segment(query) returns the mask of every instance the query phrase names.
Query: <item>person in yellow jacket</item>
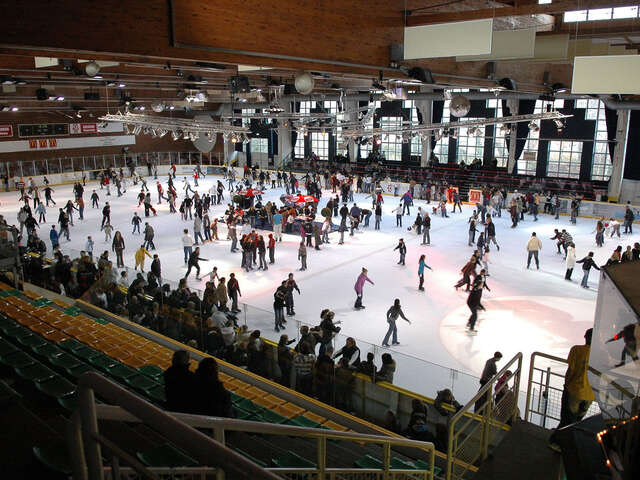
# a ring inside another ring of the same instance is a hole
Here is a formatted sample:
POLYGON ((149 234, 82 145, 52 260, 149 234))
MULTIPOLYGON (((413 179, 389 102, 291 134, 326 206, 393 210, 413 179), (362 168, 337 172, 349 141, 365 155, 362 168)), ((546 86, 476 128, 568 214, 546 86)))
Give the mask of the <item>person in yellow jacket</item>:
POLYGON ((137 270, 138 266, 140 266, 142 272, 144 273, 144 268, 145 256, 152 258, 151 254, 145 249, 144 245, 141 245, 139 249, 136 251, 135 256, 135 266, 134 270, 137 270))
MULTIPOLYGON (((561 403, 560 421, 557 430, 577 422, 583 419, 595 397, 593 390, 589 383, 588 376, 590 348, 593 331, 590 327, 584 334, 585 341, 585 345, 576 345, 571 348, 567 359, 568 367, 565 376, 565 380, 561 403)), ((555 431, 549 439, 549 447, 556 451, 560 451, 560 447, 555 440, 555 431)))

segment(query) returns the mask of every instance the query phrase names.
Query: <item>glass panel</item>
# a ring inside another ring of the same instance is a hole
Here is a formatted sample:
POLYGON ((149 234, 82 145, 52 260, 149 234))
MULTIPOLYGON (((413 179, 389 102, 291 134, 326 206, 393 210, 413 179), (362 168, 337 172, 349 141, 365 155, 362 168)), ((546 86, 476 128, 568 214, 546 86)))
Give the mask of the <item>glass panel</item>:
POLYGON ((579 10, 577 11, 569 11, 564 13, 563 20, 565 22, 576 22, 585 21, 587 18, 587 10, 579 10))
POLYGON ((638 6, 627 6, 625 7, 618 7, 613 9, 613 19, 632 18, 636 18, 638 15, 638 6))
POLYGON ((612 8, 603 8, 599 9, 590 9, 588 12, 588 21, 599 20, 606 20, 611 19, 612 12, 612 8))

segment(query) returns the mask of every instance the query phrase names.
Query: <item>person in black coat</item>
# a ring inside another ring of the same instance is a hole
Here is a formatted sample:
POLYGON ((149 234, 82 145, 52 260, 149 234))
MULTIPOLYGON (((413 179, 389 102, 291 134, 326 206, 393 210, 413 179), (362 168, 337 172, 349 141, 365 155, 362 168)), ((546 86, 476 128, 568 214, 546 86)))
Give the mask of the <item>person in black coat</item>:
POLYGON ((405 265, 406 247, 406 246, 402 238, 399 241, 398 245, 393 249, 395 250, 399 250, 400 256, 400 260, 399 258, 398 264, 405 265))
POLYGON ((218 365, 215 359, 210 356, 201 360, 195 374, 196 395, 195 396, 195 413, 205 415, 219 417, 233 417, 233 411, 230 394, 225 388, 223 384, 218 377, 218 365))
POLYGON ((184 278, 186 279, 190 273, 192 268, 196 268, 196 279, 199 280, 200 278, 199 273, 200 275, 200 267, 198 262, 201 260, 207 261, 209 260, 200 257, 200 248, 196 247, 189 257, 188 264, 188 268, 184 278))
POLYGON ((477 320, 477 313, 479 309, 485 310, 484 306, 481 303, 482 292, 485 288, 490 291, 490 289, 486 283, 485 276, 486 271, 483 268, 474 280, 472 288, 467 301, 467 304, 471 311, 471 315, 468 321, 467 326, 469 333, 475 333, 475 324, 477 320))
POLYGON ((195 413, 195 400, 201 396, 196 394, 195 385, 195 376, 189 369, 189 353, 185 350, 179 350, 174 352, 172 360, 172 364, 164 373, 164 383, 167 409, 172 412, 191 413, 195 413))

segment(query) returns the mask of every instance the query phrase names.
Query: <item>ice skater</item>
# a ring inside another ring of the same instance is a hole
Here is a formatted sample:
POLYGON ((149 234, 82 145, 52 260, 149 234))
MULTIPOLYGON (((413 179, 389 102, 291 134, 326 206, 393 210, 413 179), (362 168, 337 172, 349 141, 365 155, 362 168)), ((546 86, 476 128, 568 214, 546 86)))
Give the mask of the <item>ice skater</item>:
POLYGON ((399 344, 397 336, 397 329, 396 322, 398 317, 402 317, 407 323, 411 324, 410 320, 406 318, 401 308, 400 300, 395 298, 393 306, 391 306, 387 312, 386 317, 387 321, 389 325, 387 332, 382 342, 382 346, 389 347, 388 341, 390 336, 392 336, 392 344, 397 345, 399 344))
POLYGON ((307 269, 307 265, 306 261, 307 257, 307 251, 304 240, 300 242, 300 243, 298 251, 298 258, 301 262, 301 266, 300 271, 304 271, 307 269))
POLYGON ((133 225, 133 229, 132 234, 138 233, 139 234, 141 233, 140 229, 140 225, 142 221, 142 219, 138 216, 137 212, 134 212, 134 216, 132 217, 131 224, 133 225))
POLYGON ((424 269, 427 268, 433 271, 433 270, 430 266, 426 264, 425 260, 425 256, 424 254, 420 256, 418 267, 419 284, 418 288, 420 292, 425 290, 423 286, 424 284, 424 269))
POLYGON ((397 264, 405 265, 406 248, 406 244, 404 242, 402 238, 399 241, 398 245, 394 248, 394 251, 399 249, 400 258, 397 264))
POLYGON ((356 301, 354 307, 356 309, 363 309, 366 307, 362 304, 363 290, 365 282, 367 281, 373 285, 375 285, 373 281, 367 276, 368 270, 363 267, 361 273, 358 277, 355 284, 354 289, 357 296, 356 301))
POLYGON ((466 291, 469 291, 471 283, 471 275, 475 276, 475 271, 477 260, 476 256, 474 254, 469 261, 465 265, 461 270, 463 277, 453 286, 456 290, 462 286, 466 284, 466 291))
POLYGON ((184 278, 187 279, 193 267, 196 269, 196 279, 200 281, 200 269, 199 260, 208 261, 207 259, 200 257, 200 248, 196 247, 190 255, 188 261, 188 268, 184 278))
POLYGON ((481 303, 481 299, 483 290, 486 289, 490 291, 485 279, 485 271, 483 268, 474 280, 472 288, 466 303, 471 311, 471 314, 467 323, 467 329, 469 334, 473 335, 477 334, 475 327, 477 320, 477 313, 479 309, 485 311, 485 307, 481 303))
POLYGON ((301 292, 294 278, 293 273, 289 273, 288 278, 286 282, 287 293, 285 299, 285 303, 287 311, 287 315, 291 316, 295 315, 294 306, 293 291, 296 290, 300 296, 301 292))
POLYGON ((565 280, 571 281, 572 273, 576 263, 575 246, 573 243, 570 243, 567 250, 565 280))
POLYGON ((542 248, 542 244, 540 240, 536 235, 536 232, 532 232, 532 235, 528 242, 526 246, 526 250, 528 251, 527 270, 530 266, 532 257, 536 258, 535 259, 536 267, 539 271, 539 252, 542 248))
POLYGON ((582 288, 589 289, 588 282, 589 275, 592 267, 599 271, 600 269, 595 263, 593 259, 594 253, 590 251, 587 256, 576 262, 578 263, 582 263, 583 277, 581 283, 582 288))
POLYGON ((93 190, 93 192, 90 198, 92 202, 92 208, 99 208, 99 203, 98 205, 99 197, 96 191, 97 190, 93 190))
POLYGON ((135 265, 134 270, 137 270, 138 266, 140 266, 142 272, 144 273, 144 270, 145 256, 148 256, 149 258, 153 258, 147 249, 146 249, 144 244, 142 244, 135 254, 135 265))

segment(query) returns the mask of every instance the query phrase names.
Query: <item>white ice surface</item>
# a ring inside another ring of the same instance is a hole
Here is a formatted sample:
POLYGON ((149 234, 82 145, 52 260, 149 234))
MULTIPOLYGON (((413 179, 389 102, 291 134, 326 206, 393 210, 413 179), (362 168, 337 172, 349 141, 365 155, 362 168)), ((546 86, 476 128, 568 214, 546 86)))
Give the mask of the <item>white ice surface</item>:
MULTIPOLYGON (((594 220, 578 218, 578 225, 570 225, 568 216, 555 220, 550 215, 540 215, 537 223, 529 216, 515 229, 511 229, 507 213, 495 220, 500 252, 491 246, 489 285, 492 291, 483 293, 483 303, 488 311, 479 314, 478 335, 470 338, 463 329, 469 314, 464 291, 454 291, 453 285, 460 276, 460 269, 470 257, 473 248, 467 246, 467 220, 473 208, 467 207, 448 218, 432 215, 431 246, 420 246, 421 239, 405 228, 413 223, 417 206, 425 207, 426 201, 416 201, 410 216, 404 216, 404 228, 396 228, 393 210, 398 204, 399 198, 384 196, 382 231, 373 231, 374 216, 368 228, 361 228, 352 238, 346 233, 344 245, 337 245, 338 233, 330 234, 331 244, 322 246, 322 251, 308 250, 308 271, 298 272, 297 250, 299 236, 287 235, 276 247, 276 263, 264 272, 254 270, 246 274, 240 267, 241 253, 230 254, 225 225, 219 227, 220 241, 201 246, 203 276, 215 265, 222 276, 235 271, 243 294, 241 301, 248 303, 247 322, 251 328, 259 328, 266 337, 276 340, 280 337, 273 329, 272 294, 280 281, 293 271, 302 293, 295 293, 296 317, 289 317, 287 332, 292 339, 296 336, 296 321, 317 325, 322 308, 331 308, 342 323, 342 333, 359 339, 363 358, 373 347, 367 343, 380 345, 387 327, 385 313, 395 298, 400 298, 405 315, 413 322, 398 321, 400 345, 389 349, 398 363, 395 383, 430 396, 444 386, 454 387, 454 392, 461 401, 468 399, 477 388, 477 380, 468 374, 478 377, 485 361, 498 349, 507 360, 520 351, 524 354, 526 369, 530 354, 535 350, 565 357, 571 345, 581 343, 584 330, 593 324, 599 272, 591 270, 590 290, 580 289, 581 269, 577 264, 571 283, 564 280, 565 264, 563 256, 556 253, 555 241, 549 240, 555 228, 565 228, 573 235, 578 260, 593 249, 597 265, 603 265, 617 244, 625 246, 640 240, 640 235, 624 235, 621 240, 607 238, 604 248, 595 247, 594 220), (539 269, 527 270, 525 245, 532 231, 536 231, 543 242, 539 269), (354 283, 362 267, 366 267, 375 285, 366 284, 364 294, 365 311, 354 311, 354 283), (426 292, 417 291, 417 262, 422 253, 433 270, 425 273, 426 292), (407 243, 406 266, 397 265, 398 255, 393 249, 401 236, 407 243)), ((179 214, 170 214, 167 203, 157 206, 158 216, 145 219, 143 207, 137 208, 136 191, 129 181, 129 188, 123 197, 107 196, 95 183, 87 184, 84 197, 87 206, 84 221, 74 220, 70 242, 61 239, 62 248, 84 249, 87 235, 94 236, 96 256, 109 247, 100 231, 101 207, 106 199, 111 203, 113 228, 122 232, 126 242, 125 264, 132 267, 135 249, 142 243, 142 236, 132 234, 131 218, 136 211, 155 228, 155 244, 162 263, 163 276, 176 281, 186 273, 180 236, 184 227, 192 231, 192 221, 182 222, 179 214), (89 199, 93 187, 100 194, 100 209, 91 209, 89 199)), ((10 222, 17 223, 18 194, 1 192, 0 211, 10 222)), ((53 221, 57 220, 58 207, 49 207, 46 224, 39 231, 50 249, 48 232, 53 221)), ((71 186, 55 187, 54 199, 61 206, 73 197, 71 186)), ((219 177, 207 176, 197 190, 205 193, 219 177)), ((268 189, 263 200, 278 200, 284 189, 268 189)), ((204 290, 205 279, 198 282, 192 272, 188 285, 204 290)), ((223 205, 212 207, 211 218, 220 217, 225 209, 223 205)), ((364 194, 355 194, 355 200, 361 206, 370 205, 364 194)), ((153 200, 157 199, 154 180, 148 178, 153 200)), ((330 197, 326 191, 320 202, 322 207, 330 197)), ((178 178, 175 185, 180 193, 182 181, 178 178)), ((339 337, 337 348, 342 346, 344 337, 339 337)), ((385 350, 377 346, 377 357, 385 350)))

